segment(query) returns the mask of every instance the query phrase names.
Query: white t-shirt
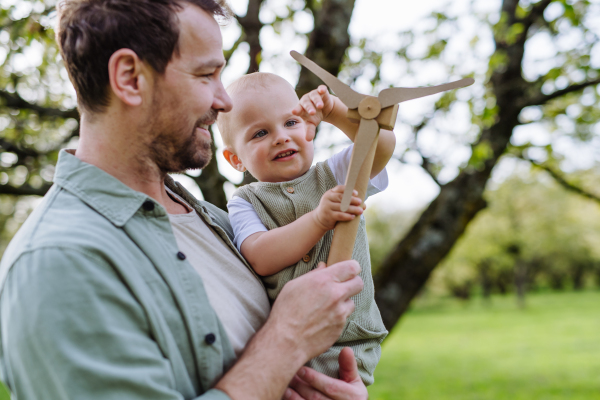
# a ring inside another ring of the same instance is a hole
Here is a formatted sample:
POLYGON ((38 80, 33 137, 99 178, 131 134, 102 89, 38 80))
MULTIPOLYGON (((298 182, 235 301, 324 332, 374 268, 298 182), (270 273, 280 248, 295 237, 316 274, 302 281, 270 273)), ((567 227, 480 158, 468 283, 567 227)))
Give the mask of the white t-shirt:
MULTIPOLYGON (((204 222, 194 210, 186 214, 169 214, 171 225, 180 251, 184 253, 192 266, 201 276, 210 303, 224 327, 237 357, 239 356, 252 336, 260 329, 267 319, 270 309, 270 304, 264 288, 260 281, 242 262, 219 236, 204 222)), ((169 194, 182 203, 188 205, 185 201, 169 190, 169 194)))
MULTIPOLYGON (((239 251, 244 240, 254 233, 268 231, 262 222, 251 204, 240 197, 234 196, 227 204, 231 224, 234 231, 234 243, 239 251)), ((332 172, 338 185, 344 185, 348 169, 350 162, 353 146, 351 145, 327 160, 328 165, 332 172)), ((380 192, 386 189, 389 183, 386 169, 384 168, 379 174, 369 181, 366 198, 372 195, 380 192)))

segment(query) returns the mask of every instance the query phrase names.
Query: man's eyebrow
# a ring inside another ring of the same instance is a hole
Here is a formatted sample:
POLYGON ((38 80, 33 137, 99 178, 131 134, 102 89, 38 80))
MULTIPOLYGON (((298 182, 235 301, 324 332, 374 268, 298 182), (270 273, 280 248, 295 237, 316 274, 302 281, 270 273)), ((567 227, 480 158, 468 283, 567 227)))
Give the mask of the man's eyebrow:
POLYGON ((215 59, 216 60, 212 60, 198 64, 195 68, 195 70, 201 70, 217 68, 222 68, 225 64, 225 60, 221 60, 215 59))

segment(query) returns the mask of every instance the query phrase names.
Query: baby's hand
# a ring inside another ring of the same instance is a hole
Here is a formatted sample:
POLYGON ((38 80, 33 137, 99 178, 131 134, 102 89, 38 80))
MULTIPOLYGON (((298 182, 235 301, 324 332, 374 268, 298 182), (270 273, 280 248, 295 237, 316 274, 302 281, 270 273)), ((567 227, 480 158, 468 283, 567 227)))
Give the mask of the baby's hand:
POLYGON ((334 98, 329 92, 325 85, 321 85, 316 89, 306 94, 301 98, 299 103, 292 111, 292 113, 300 117, 306 121, 307 129, 307 140, 312 141, 316 133, 316 128, 320 122, 326 119, 332 111, 334 107, 334 98))
POLYGON ((345 212, 341 212, 341 201, 345 186, 339 185, 332 189, 325 192, 320 201, 319 206, 315 209, 313 214, 316 222, 319 226, 327 230, 333 229, 337 221, 349 221, 362 214, 366 207, 358 196, 358 192, 354 190, 348 210, 345 212))

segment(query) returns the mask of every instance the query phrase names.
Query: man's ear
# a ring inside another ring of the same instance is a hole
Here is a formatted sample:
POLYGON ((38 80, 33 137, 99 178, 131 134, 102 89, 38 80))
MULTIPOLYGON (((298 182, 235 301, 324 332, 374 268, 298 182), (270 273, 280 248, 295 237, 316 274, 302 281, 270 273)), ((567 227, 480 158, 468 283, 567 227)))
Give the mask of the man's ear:
POLYGON ((239 171, 242 172, 246 171, 246 168, 243 166, 242 161, 237 155, 233 153, 231 148, 227 147, 224 149, 223 154, 225 158, 230 164, 234 168, 239 171))
POLYGON ((113 54, 109 60, 108 68, 110 85, 114 95, 124 103, 130 106, 138 106, 142 104, 142 90, 146 85, 146 78, 142 73, 143 67, 142 62, 135 52, 129 49, 119 49, 113 54))

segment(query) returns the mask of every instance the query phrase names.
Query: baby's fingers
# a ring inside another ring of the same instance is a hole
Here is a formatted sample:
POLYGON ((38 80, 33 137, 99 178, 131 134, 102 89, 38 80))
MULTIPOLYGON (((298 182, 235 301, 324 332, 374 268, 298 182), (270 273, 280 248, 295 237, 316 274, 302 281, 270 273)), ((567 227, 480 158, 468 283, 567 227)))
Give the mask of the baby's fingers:
MULTIPOLYGON (((330 190, 333 192, 338 193, 343 193, 345 189, 345 185, 339 185, 330 190)), ((358 192, 355 190, 353 190, 353 196, 358 196, 358 192)))
POLYGON ((292 114, 299 116, 303 115, 304 109, 300 103, 293 109, 292 110, 292 114))
POLYGON ((355 217, 355 215, 351 213, 343 212, 334 212, 333 215, 334 220, 339 222, 350 221, 354 219, 355 217))
POLYGON ((362 206, 358 205, 351 205, 345 213, 353 215, 362 215, 364 211, 364 209, 362 206))
POLYGON ((357 206, 362 204, 364 202, 356 195, 351 197, 350 205, 357 205, 357 206))
POLYGON ((324 107, 324 103, 322 97, 320 93, 316 91, 311 91, 308 95, 312 103, 317 109, 321 109, 324 107))
POLYGON ((302 107, 303 111, 309 115, 315 115, 317 111, 317 109, 311 97, 312 92, 300 98, 300 103, 298 104, 302 107))

